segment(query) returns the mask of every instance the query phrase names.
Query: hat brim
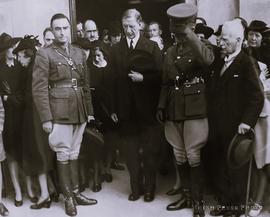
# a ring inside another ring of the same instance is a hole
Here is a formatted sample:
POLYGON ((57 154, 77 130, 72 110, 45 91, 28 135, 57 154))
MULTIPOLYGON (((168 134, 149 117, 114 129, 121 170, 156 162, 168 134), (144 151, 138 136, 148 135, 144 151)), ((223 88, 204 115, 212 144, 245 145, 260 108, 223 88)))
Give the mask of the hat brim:
POLYGON ((154 56, 150 53, 146 51, 137 49, 133 50, 132 50, 129 56, 129 68, 132 70, 142 73, 146 73, 155 69, 155 65, 154 56))
POLYGON ((227 155, 227 166, 232 169, 238 169, 245 165, 245 164, 249 162, 253 155, 254 151, 254 131, 252 128, 247 134, 252 141, 251 145, 250 146, 249 151, 246 153, 248 154, 247 157, 240 162, 235 162, 235 158, 234 160, 233 155, 234 157, 233 153, 239 144, 239 143, 236 142, 238 141, 240 136, 244 136, 241 134, 236 133, 231 141, 231 142, 228 148, 227 155))
POLYGON ((247 33, 250 31, 258 32, 262 34, 262 33, 268 29, 268 27, 257 27, 253 26, 255 27, 247 27, 247 33))
POLYGON ((6 43, 0 45, 0 52, 4 51, 12 47, 18 43, 21 39, 22 38, 15 37, 17 38, 13 38, 9 39, 6 43))
POLYGON ((200 26, 202 27, 198 27, 196 30, 196 27, 194 32, 197 34, 204 34, 205 38, 207 39, 211 37, 213 35, 214 31, 211 27, 205 26, 200 26))
POLYGON ((102 133, 95 128, 87 127, 86 126, 83 137, 85 142, 90 143, 94 145, 94 144, 99 146, 103 146, 104 144, 104 138, 102 133))

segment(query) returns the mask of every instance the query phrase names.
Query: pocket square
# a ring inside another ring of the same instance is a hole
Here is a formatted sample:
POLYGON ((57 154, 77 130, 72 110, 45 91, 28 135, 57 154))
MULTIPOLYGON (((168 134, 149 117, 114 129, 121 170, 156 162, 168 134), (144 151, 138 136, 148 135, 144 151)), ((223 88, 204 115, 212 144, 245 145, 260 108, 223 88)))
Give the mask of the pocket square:
POLYGON ((234 74, 233 77, 236 78, 240 76, 238 74, 234 74))

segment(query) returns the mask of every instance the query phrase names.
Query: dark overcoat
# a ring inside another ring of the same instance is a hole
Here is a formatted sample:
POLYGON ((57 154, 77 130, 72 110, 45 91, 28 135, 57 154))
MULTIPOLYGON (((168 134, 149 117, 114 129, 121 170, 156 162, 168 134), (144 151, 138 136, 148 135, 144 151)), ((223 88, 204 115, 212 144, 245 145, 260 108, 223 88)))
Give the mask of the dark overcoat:
POLYGON ((126 39, 124 38, 117 44, 113 46, 110 55, 112 63, 114 78, 114 108, 120 120, 129 120, 135 118, 135 117, 143 121, 151 121, 155 120, 155 113, 158 100, 159 91, 161 80, 162 56, 160 51, 156 43, 145 38, 141 36, 140 37, 134 49, 144 50, 152 54, 155 61, 155 69, 152 70, 143 74, 144 77, 143 82, 133 82, 128 76, 129 72, 130 73, 128 57, 129 53, 129 50, 126 39))
POLYGON ((258 75, 258 67, 253 59, 242 51, 241 51, 232 63, 226 70, 222 76, 220 76, 220 72, 224 64, 223 60, 217 57, 211 67, 211 76, 209 81, 208 96, 208 105, 210 129, 210 138, 216 133, 222 134, 223 142, 228 143, 236 132, 240 123, 244 123, 254 128, 263 106, 264 98, 258 75))

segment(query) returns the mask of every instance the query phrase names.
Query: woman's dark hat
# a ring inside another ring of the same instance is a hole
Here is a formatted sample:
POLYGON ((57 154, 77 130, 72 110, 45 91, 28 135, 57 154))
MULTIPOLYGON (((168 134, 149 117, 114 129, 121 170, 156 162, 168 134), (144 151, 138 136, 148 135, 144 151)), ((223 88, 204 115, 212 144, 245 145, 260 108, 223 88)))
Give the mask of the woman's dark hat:
POLYGON ((193 31, 197 34, 204 34, 205 38, 206 39, 210 38, 214 32, 214 30, 212 28, 201 23, 197 24, 196 23, 195 31, 193 31))
POLYGON ((15 44, 19 42, 21 38, 16 37, 14 38, 13 38, 9 35, 6 33, 2 33, 0 36, 0 52, 7 50, 9 48, 13 47, 15 44))
POLYGON ((238 169, 240 168, 250 161, 254 153, 254 149, 255 143, 254 144, 255 137, 254 130, 251 130, 244 134, 236 134, 231 141, 231 142, 228 149, 227 156, 227 164, 229 168, 234 169, 238 169))
POLYGON ((27 35, 22 39, 21 39, 18 45, 14 50, 13 53, 16 54, 20 51, 28 49, 30 49, 34 51, 37 51, 36 46, 41 46, 41 44, 37 38, 38 36, 34 37, 36 36, 31 35, 27 35))
POLYGON ((129 66, 130 70, 131 70, 142 73, 146 73, 153 70, 155 67, 155 61, 154 56, 150 53, 144 50, 136 49, 135 49, 131 51, 129 57, 129 66))
POLYGON ((247 29, 247 33, 249 31, 253 31, 262 33, 263 31, 267 30, 267 24, 265 22, 258 20, 253 20, 250 24, 247 29))

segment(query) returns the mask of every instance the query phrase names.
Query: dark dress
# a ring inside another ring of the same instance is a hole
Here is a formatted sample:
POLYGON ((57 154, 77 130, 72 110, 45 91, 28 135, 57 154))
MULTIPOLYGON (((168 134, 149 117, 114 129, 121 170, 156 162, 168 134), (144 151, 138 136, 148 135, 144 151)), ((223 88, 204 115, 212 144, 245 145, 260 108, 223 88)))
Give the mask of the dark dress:
POLYGON ((32 81, 33 63, 30 63, 29 67, 26 70, 26 78, 25 99, 24 97, 25 102, 25 106, 23 114, 23 128, 22 130, 23 134, 22 138, 23 144, 23 167, 25 174, 29 176, 33 176, 48 172, 53 169, 54 155, 49 146, 48 141, 48 134, 43 131, 41 122, 35 106, 33 102, 32 91, 32 81))
POLYGON ((103 147, 98 144, 94 144, 90 141, 83 140, 83 144, 81 148, 81 156, 88 152, 87 156, 94 161, 100 160, 104 156, 104 152, 112 149, 112 141, 116 140, 112 132, 115 126, 110 117, 112 110, 111 111, 112 100, 110 92, 111 88, 110 86, 112 83, 111 73, 109 64, 105 67, 100 68, 94 65, 89 61, 88 65, 90 73, 90 83, 95 120, 101 124, 99 128, 102 132, 104 136, 104 140, 105 146, 103 147))
POLYGON ((0 81, 1 95, 8 95, 7 101, 3 101, 5 112, 5 116, 3 136, 3 141, 5 150, 7 154, 7 158, 16 161, 20 163, 22 159, 22 151, 21 136, 23 101, 23 96, 25 80, 25 74, 22 68, 19 63, 15 62, 14 66, 9 67, 5 62, 0 62, 0 81), (10 89, 11 93, 9 95, 5 90, 4 83, 7 83, 10 89))

